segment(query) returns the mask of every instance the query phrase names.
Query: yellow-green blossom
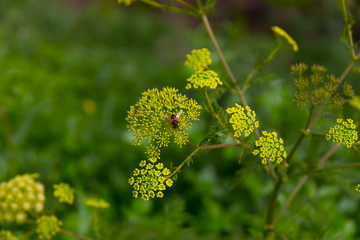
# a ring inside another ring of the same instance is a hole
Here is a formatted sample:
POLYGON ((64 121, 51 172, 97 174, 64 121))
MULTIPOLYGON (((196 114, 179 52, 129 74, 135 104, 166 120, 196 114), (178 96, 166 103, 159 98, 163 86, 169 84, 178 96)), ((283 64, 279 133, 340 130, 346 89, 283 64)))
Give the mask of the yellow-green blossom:
POLYGON ((219 77, 217 73, 211 70, 206 70, 208 71, 202 71, 194 73, 187 81, 189 82, 186 87, 186 89, 195 88, 193 89, 209 87, 211 89, 215 89, 218 85, 222 85, 223 84, 219 77))
POLYGON ((200 49, 195 49, 191 51, 191 54, 187 54, 186 57, 185 66, 187 66, 191 68, 196 72, 205 70, 208 66, 212 64, 212 61, 210 55, 211 54, 209 50, 207 48, 204 48, 200 49))
POLYGON ((90 206, 88 207, 99 208, 109 208, 109 206, 110 206, 108 202, 107 203, 104 199, 98 198, 90 198, 85 201, 85 205, 90 206))
POLYGON ((259 154, 262 159, 262 164, 266 164, 267 162, 268 161, 280 163, 284 160, 283 159, 287 157, 287 154, 284 148, 283 143, 283 139, 281 138, 277 139, 277 134, 276 132, 268 133, 266 131, 262 131, 263 136, 262 136, 257 140, 255 141, 255 145, 257 148, 252 152, 254 156, 255 155, 259 154))
POLYGON ((151 161, 142 160, 139 165, 140 169, 136 168, 133 175, 129 180, 129 184, 133 186, 133 195, 136 199, 140 195, 142 199, 147 200, 151 198, 159 197, 162 198, 163 196, 163 192, 166 188, 166 186, 171 187, 173 183, 172 179, 167 179, 167 177, 170 173, 170 169, 164 167, 162 163, 158 163, 154 165, 151 161))
POLYGON ((360 192, 360 184, 359 184, 355 187, 355 191, 360 192))
POLYGON ((227 108, 226 112, 231 115, 230 121, 229 121, 232 125, 232 126, 235 131, 235 137, 240 137, 244 132, 245 137, 249 136, 254 130, 254 127, 257 128, 259 127, 259 122, 255 120, 255 115, 256 117, 255 111, 251 110, 249 106, 243 107, 235 103, 235 107, 227 108))
POLYGON ((200 120, 198 119, 200 112, 201 106, 199 106, 195 100, 189 99, 184 95, 180 94, 177 89, 171 88, 164 88, 160 91, 156 88, 142 93, 142 98, 133 106, 131 106, 126 119, 129 123, 127 127, 134 132, 134 144, 139 145, 145 138, 152 146, 148 150, 148 154, 153 157, 156 157, 156 153, 154 153, 154 147, 159 149, 163 146, 167 146, 172 138, 180 147, 188 141, 188 133, 186 132, 192 125, 191 121, 200 120), (169 117, 172 115, 177 115, 182 111, 178 125, 176 129, 170 124, 169 117))
POLYGON ((38 174, 26 174, 24 175, 19 175, 7 182, 2 182, 0 185, 0 223, 5 221, 10 222, 22 223, 26 221, 28 217, 28 214, 34 215, 42 211, 44 207, 45 196, 44 193, 44 186, 40 183, 34 181, 38 174))
POLYGON ((11 231, 6 230, 0 230, 0 240, 17 240, 19 239, 10 232, 11 231))
POLYGON ((292 48, 293 51, 296 52, 298 51, 298 46, 294 39, 285 31, 279 27, 278 26, 274 26, 273 25, 272 30, 275 34, 277 36, 281 38, 285 39, 292 48))
POLYGON ((295 101, 302 107, 307 104, 312 104, 310 105, 315 106, 325 102, 330 104, 336 108, 341 108, 344 103, 344 97, 352 97, 353 93, 352 86, 346 82, 342 85, 343 90, 341 93, 340 91, 336 92, 336 90, 341 81, 336 77, 330 74, 326 74, 327 70, 324 66, 316 65, 311 66, 310 71, 308 71, 308 66, 303 63, 301 64, 291 65, 291 74, 299 76, 295 79, 294 84, 297 89, 295 96, 295 101))
POLYGON ((58 183, 60 184, 56 184, 52 187, 54 187, 54 195, 60 202, 64 202, 70 204, 72 204, 74 201, 74 189, 69 186, 69 184, 65 183, 58 183))
POLYGON ((356 130, 356 125, 354 124, 352 119, 348 119, 345 121, 342 119, 337 119, 338 124, 331 128, 330 129, 326 136, 327 141, 328 140, 332 139, 331 140, 339 145, 342 143, 348 148, 351 148, 354 143, 358 140, 358 134, 356 130))
POLYGON ((56 233, 60 231, 60 227, 62 224, 62 222, 58 220, 56 216, 52 215, 48 216, 41 216, 41 217, 37 219, 37 227, 36 231, 40 239, 51 239, 54 235, 55 237, 56 233))
POLYGON ((136 1, 137 0, 118 0, 119 5, 120 4, 123 4, 127 6, 131 5, 132 3, 136 1))

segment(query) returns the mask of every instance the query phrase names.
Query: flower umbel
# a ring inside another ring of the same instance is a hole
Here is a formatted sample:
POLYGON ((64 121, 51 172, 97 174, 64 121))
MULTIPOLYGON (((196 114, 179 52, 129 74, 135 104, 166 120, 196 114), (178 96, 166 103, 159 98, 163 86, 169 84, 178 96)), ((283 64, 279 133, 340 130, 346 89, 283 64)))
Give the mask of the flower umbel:
POLYGON ((359 184, 355 187, 355 191, 360 192, 360 184, 359 184))
POLYGON ((62 224, 62 222, 58 220, 56 216, 52 215, 50 216, 41 216, 41 217, 37 219, 37 227, 36 231, 38 234, 40 239, 51 239, 54 235, 55 237, 56 233, 60 231, 60 227, 62 224))
POLYGON ((160 91, 156 88, 142 93, 142 98, 133 106, 131 106, 126 119, 129 123, 127 127, 134 132, 134 144, 139 145, 145 138, 151 144, 157 148, 160 148, 169 144, 171 137, 174 137, 174 142, 178 144, 180 147, 186 143, 188 138, 188 133, 186 132, 192 125, 191 121, 196 121, 199 117, 201 106, 199 106, 195 100, 189 99, 184 95, 180 94, 177 89, 171 88, 165 88, 160 91), (169 122, 169 117, 173 114, 175 115, 182 110, 183 112, 177 128, 175 130, 169 122))
POLYGON ((58 183, 60 184, 56 184, 52 187, 54 187, 54 195, 60 202, 64 202, 70 204, 72 204, 74 201, 74 189, 73 189, 66 183, 58 183))
POLYGON ((310 72, 307 65, 302 63, 302 64, 291 65, 291 74, 299 76, 295 79, 294 84, 298 91, 295 94, 295 101, 302 107, 307 104, 311 104, 313 106, 323 103, 325 101, 329 100, 329 102, 332 106, 337 108, 341 108, 344 103, 344 97, 352 97, 353 91, 351 85, 345 82, 343 83, 343 92, 336 92, 336 87, 340 84, 340 80, 333 75, 326 74, 327 69, 322 66, 314 65, 310 68, 310 72), (331 96, 331 98, 327 97, 331 96))
POLYGON ((254 156, 255 155, 259 154, 262 159, 262 164, 266 164, 268 160, 271 162, 277 161, 275 162, 280 163, 284 160, 283 159, 287 157, 287 154, 284 148, 282 138, 277 139, 277 134, 276 132, 268 133, 266 131, 262 131, 263 136, 262 136, 257 140, 256 140, 255 144, 258 149, 256 149, 252 152, 254 156))
POLYGON ((337 119, 338 124, 331 128, 326 136, 327 141, 328 140, 332 139, 331 140, 339 145, 342 143, 348 148, 351 148, 354 143, 358 140, 358 134, 356 130, 356 125, 354 124, 352 119, 347 119, 346 121, 342 119, 337 119))
POLYGON ((195 88, 193 89, 209 87, 211 89, 215 89, 218 85, 222 85, 223 84, 219 77, 217 73, 211 70, 209 70, 205 71, 197 72, 194 74, 188 79, 186 80, 189 82, 186 87, 186 89, 195 88))
POLYGON ((279 27, 277 26, 273 26, 272 29, 275 35, 281 38, 285 39, 292 48, 293 51, 296 52, 298 51, 298 46, 294 39, 285 31, 279 27))
POLYGON ((191 54, 187 54, 186 57, 185 66, 187 66, 191 68, 196 72, 198 71, 202 71, 212 64, 212 61, 210 55, 211 54, 209 50, 207 48, 204 48, 200 49, 195 49, 191 51, 191 54))
POLYGON ((43 211, 45 198, 44 191, 44 186, 40 183, 34 181, 38 174, 26 174, 24 175, 19 175, 7 182, 2 182, 0 185, 0 222, 4 221, 11 222, 22 223, 26 221, 28 217, 28 214, 35 214, 43 211))
POLYGON ((231 115, 230 121, 229 121, 232 125, 232 126, 235 131, 235 137, 240 137, 244 132, 245 137, 249 136, 254 130, 254 127, 257 128, 259 127, 259 122, 255 120, 255 115, 256 117, 255 111, 251 110, 249 106, 243 107, 235 103, 235 107, 227 108, 226 112, 231 115))
POLYGON ((170 170, 168 168, 164 168, 163 163, 155 163, 144 160, 139 163, 140 169, 136 168, 133 175, 129 180, 129 184, 133 186, 133 195, 136 199, 140 193, 142 199, 146 200, 157 197, 162 198, 163 196, 163 192, 166 188, 166 186, 171 187, 174 182, 170 179, 165 178, 170 174, 170 170))
POLYGON ((85 201, 85 205, 86 205, 93 208, 109 208, 109 206, 110 206, 108 202, 107 203, 104 199, 98 198, 90 198, 85 201))
POLYGON ((5 230, 1 230, 0 233, 0 240, 17 240, 19 239, 10 232, 11 231, 5 230))

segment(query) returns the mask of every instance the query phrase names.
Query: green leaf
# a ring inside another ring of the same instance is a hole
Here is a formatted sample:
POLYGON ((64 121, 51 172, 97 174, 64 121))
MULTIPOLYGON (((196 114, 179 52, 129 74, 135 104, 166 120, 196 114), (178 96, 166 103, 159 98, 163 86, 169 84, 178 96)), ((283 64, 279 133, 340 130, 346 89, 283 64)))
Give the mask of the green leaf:
POLYGON ((340 39, 343 43, 345 43, 349 48, 349 36, 347 32, 347 26, 345 25, 342 32, 340 39))
POLYGON ((213 8, 216 2, 216 0, 207 0, 204 7, 205 10, 208 10, 213 8))

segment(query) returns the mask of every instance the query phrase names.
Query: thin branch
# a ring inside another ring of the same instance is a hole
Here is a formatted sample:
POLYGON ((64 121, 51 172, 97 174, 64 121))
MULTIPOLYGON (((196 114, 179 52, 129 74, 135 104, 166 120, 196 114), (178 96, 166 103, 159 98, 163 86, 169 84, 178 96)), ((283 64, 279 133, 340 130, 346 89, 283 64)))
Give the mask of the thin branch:
POLYGON ((60 232, 66 235, 82 240, 92 240, 94 239, 85 236, 74 233, 64 229, 60 229, 60 232))
MULTIPOLYGON (((221 127, 226 128, 225 124, 224 124, 219 116, 215 111, 212 105, 211 101, 207 92, 208 91, 205 91, 205 95, 208 102, 208 104, 213 116, 216 118, 219 123, 221 127)), ((237 138, 231 133, 227 131, 228 134, 235 142, 239 142, 237 138)))
POLYGON ((241 100, 244 106, 246 106, 248 105, 242 90, 239 87, 236 82, 236 80, 219 46, 211 27, 207 17, 204 13, 202 16, 202 18, 203 22, 207 31, 214 46, 218 54, 223 65, 231 80, 234 85, 241 100))
POLYGON ((195 155, 200 149, 201 148, 198 148, 194 150, 180 165, 168 176, 165 178, 167 179, 171 178, 174 174, 181 170, 181 169, 185 163, 191 159, 191 157, 195 155))
POLYGON ((211 145, 204 146, 198 147, 203 150, 209 149, 213 149, 222 148, 230 146, 241 145, 247 148, 251 148, 251 145, 245 143, 239 142, 235 142, 231 143, 227 143, 211 145))
POLYGON ((347 164, 337 165, 328 167, 320 168, 318 170, 318 168, 306 171, 293 174, 288 175, 288 178, 294 178, 306 175, 311 175, 309 174, 317 173, 330 170, 334 170, 348 168, 356 167, 360 167, 360 163, 349 163, 347 164))
POLYGON ((340 148, 340 145, 335 145, 319 160, 318 163, 317 168, 323 167, 322 166, 329 157, 334 153, 335 153, 336 150, 340 148))
POLYGON ((281 208, 273 223, 274 227, 275 226, 281 217, 282 215, 290 204, 298 192, 308 179, 308 176, 303 176, 302 178, 293 190, 288 198, 284 204, 281 208))

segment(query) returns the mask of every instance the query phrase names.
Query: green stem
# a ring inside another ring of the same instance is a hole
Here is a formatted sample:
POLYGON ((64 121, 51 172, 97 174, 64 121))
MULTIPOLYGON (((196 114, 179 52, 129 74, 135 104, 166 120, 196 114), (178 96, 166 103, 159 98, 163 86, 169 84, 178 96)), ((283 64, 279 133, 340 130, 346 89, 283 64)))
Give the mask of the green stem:
POLYGON ((273 221, 275 211, 277 202, 278 196, 280 192, 283 182, 282 178, 278 178, 272 195, 269 206, 265 228, 266 234, 268 234, 270 229, 271 230, 272 230, 274 226, 273 221))
POLYGON ((290 204, 298 192, 308 179, 308 176, 303 176, 303 177, 296 186, 293 190, 289 197, 281 208, 278 214, 273 222, 273 226, 275 226, 281 217, 282 215, 290 204))
POLYGON ((288 175, 288 178, 296 178, 301 176, 308 175, 315 173, 323 172, 324 171, 340 169, 355 167, 360 167, 360 163, 350 163, 346 164, 338 165, 334 166, 326 167, 318 169, 318 168, 307 171, 302 172, 288 175))
POLYGON ((191 10, 195 11, 197 9, 195 7, 186 2, 182 0, 176 0, 177 2, 186 7, 190 9, 191 10))
POLYGON ((212 149, 222 148, 230 146, 240 145, 246 148, 251 149, 251 145, 241 142, 235 142, 233 143, 229 143, 217 144, 213 145, 201 146, 199 147, 201 150, 212 149))
MULTIPOLYGON (((212 105, 211 101, 207 92, 208 91, 205 91, 205 95, 208 102, 208 104, 213 116, 216 118, 222 128, 226 128, 225 124, 224 124, 219 116, 215 111, 212 105)), ((236 142, 240 142, 238 140, 232 133, 228 132, 227 131, 228 135, 236 142)))
POLYGON ((259 67, 254 67, 254 68, 247 76, 243 85, 242 91, 245 92, 249 86, 249 83, 253 77, 256 72, 260 72, 273 58, 280 48, 280 47, 279 43, 272 51, 258 66, 259 67))
POLYGON ((64 229, 60 229, 60 232, 66 235, 82 240, 92 240, 94 239, 85 236, 74 233, 64 229))
POLYGON ((101 238, 99 227, 98 214, 98 210, 95 210, 94 213, 93 223, 94 225, 94 230, 97 240, 100 240, 101 238))
POLYGON ((236 80, 230 68, 216 39, 209 22, 207 17, 204 13, 201 17, 206 29, 213 44, 227 73, 229 75, 230 79, 234 85, 241 100, 244 106, 246 106, 248 105, 242 90, 239 87, 236 82, 236 80))
MULTIPOLYGON (((306 135, 305 132, 301 131, 295 144, 291 150, 289 154, 286 159, 287 164, 290 164, 290 162, 295 153, 299 147, 303 140, 306 135)), ((306 130, 304 131, 309 131, 309 126, 313 113, 314 107, 312 106, 310 110, 310 111, 305 128, 306 130)))
POLYGON ((165 177, 168 179, 171 178, 174 174, 181 170, 181 169, 185 163, 191 159, 191 157, 195 155, 200 149, 201 148, 197 148, 181 163, 169 176, 165 177))
POLYGON ((351 26, 349 23, 349 20, 347 11, 345 1, 346 0, 342 0, 342 4, 343 14, 346 26, 350 48, 351 49, 349 49, 352 56, 353 60, 357 60, 358 57, 356 56, 355 51, 354 45, 353 42, 351 26))
POLYGON ((251 145, 241 142, 234 142, 232 143, 228 143, 218 144, 203 146, 198 147, 194 150, 190 154, 168 177, 167 175, 167 179, 170 178, 176 173, 181 170, 181 169, 184 165, 186 163, 191 159, 191 157, 195 155, 198 151, 202 150, 215 149, 227 147, 231 146, 240 145, 246 148, 251 148, 251 145))

